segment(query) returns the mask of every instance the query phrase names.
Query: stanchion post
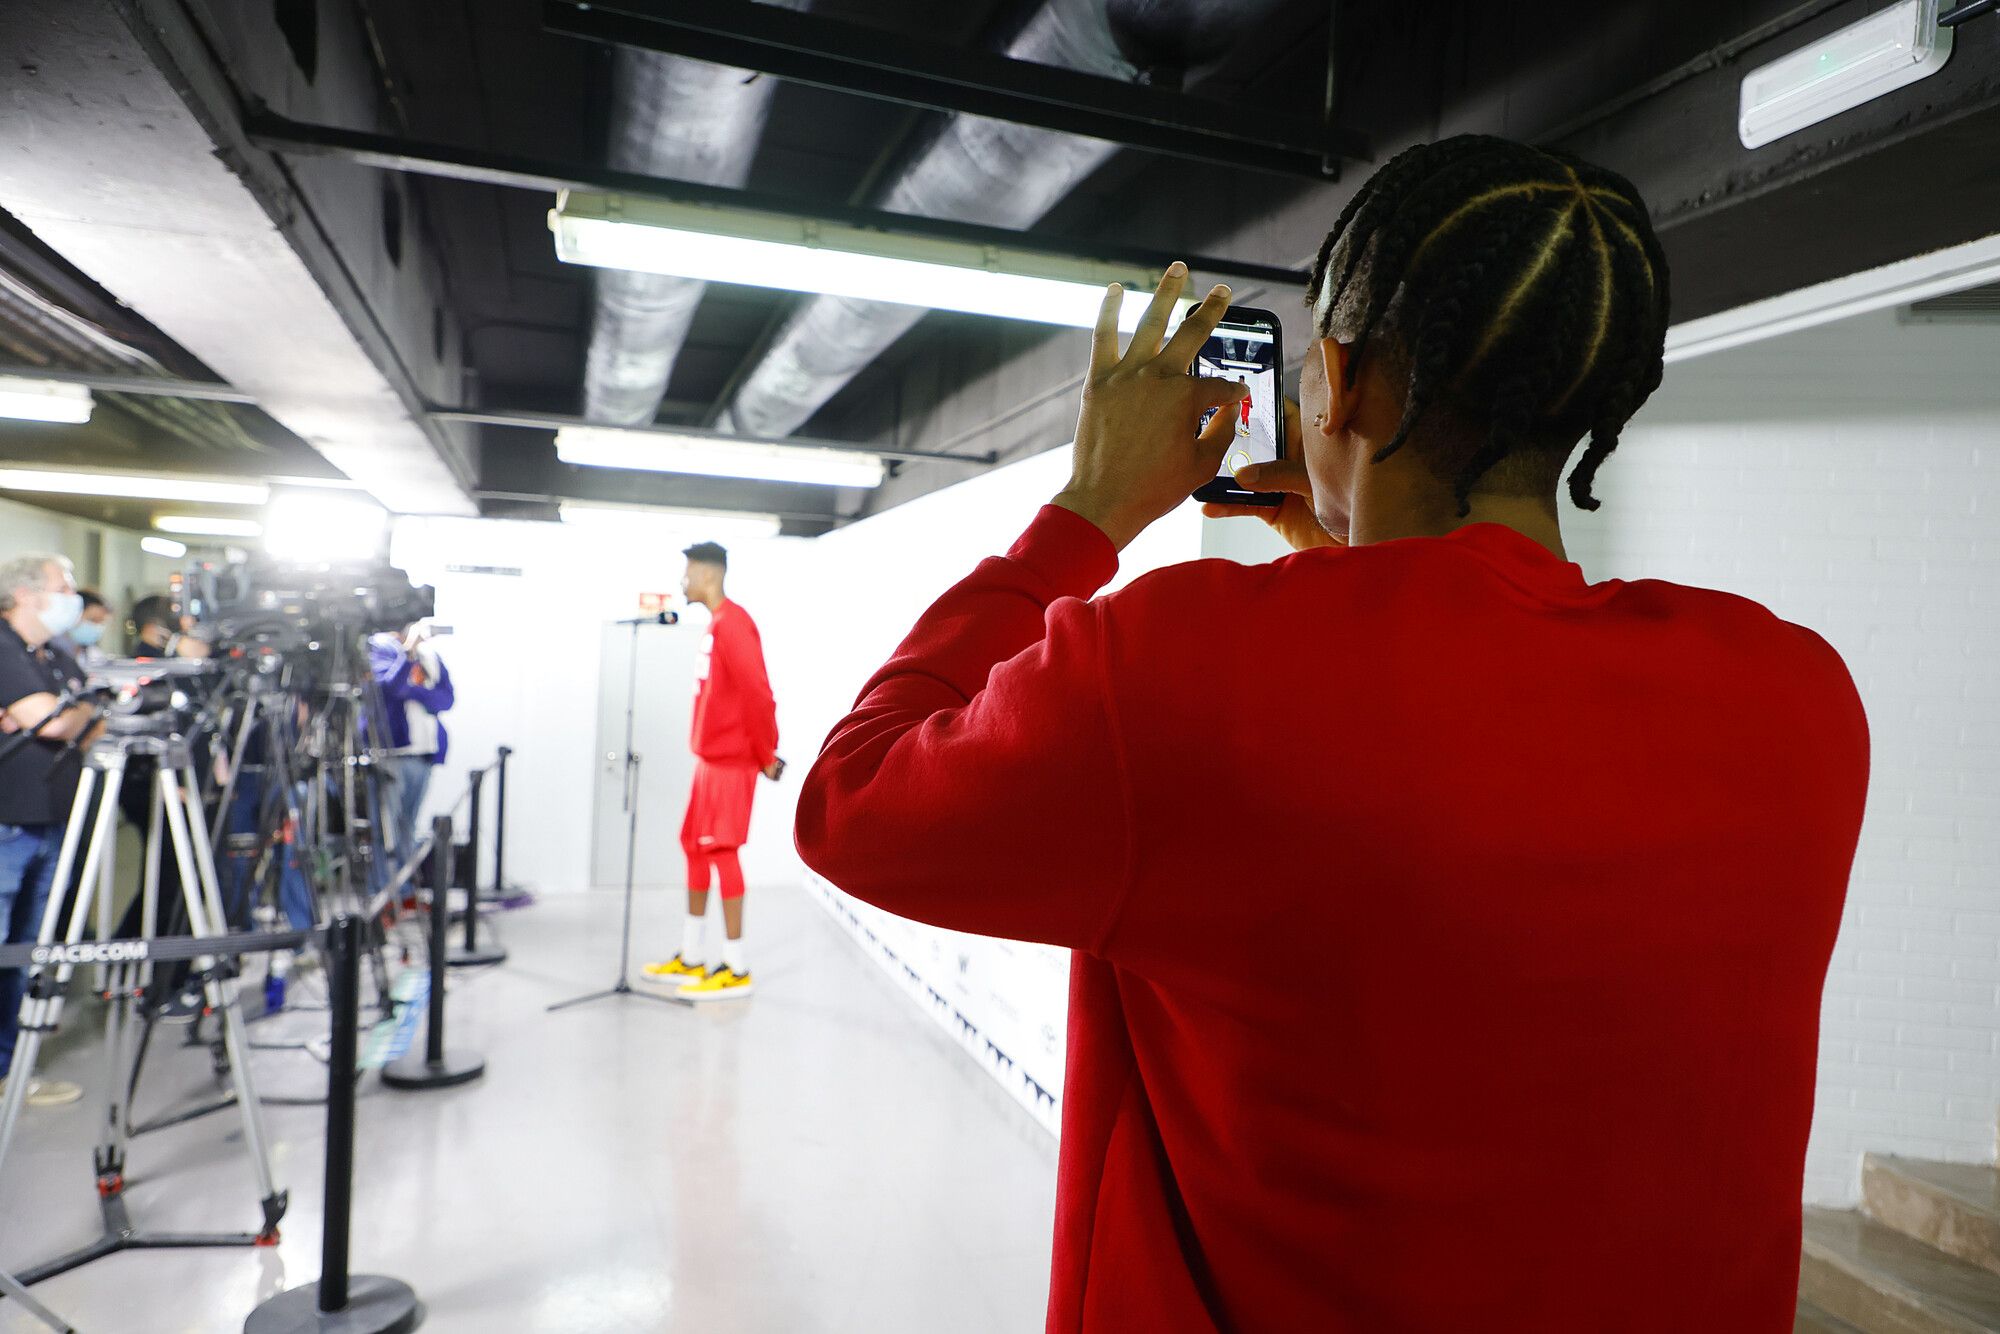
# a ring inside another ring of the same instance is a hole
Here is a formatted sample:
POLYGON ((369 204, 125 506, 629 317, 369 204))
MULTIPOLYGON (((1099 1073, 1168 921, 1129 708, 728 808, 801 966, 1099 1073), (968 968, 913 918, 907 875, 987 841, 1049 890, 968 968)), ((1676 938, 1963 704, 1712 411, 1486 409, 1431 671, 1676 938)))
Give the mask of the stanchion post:
POLYGON ((327 956, 331 1014, 321 1280, 278 1294, 258 1306, 245 1321, 245 1334, 405 1334, 417 1326, 421 1308, 413 1289, 397 1280, 373 1275, 350 1276, 349 1269, 360 970, 360 918, 340 912, 328 928, 327 956))
POLYGON ((468 844, 470 863, 466 881, 463 944, 451 952, 446 962, 453 967, 484 965, 504 962, 507 952, 498 946, 481 947, 477 933, 479 913, 479 864, 481 848, 481 822, 484 768, 471 772, 469 790, 470 812, 468 824, 468 844))
POLYGON ((429 948, 430 974, 426 1039, 424 1055, 408 1054, 382 1069, 383 1084, 400 1089, 431 1089, 466 1083, 484 1074, 484 1059, 473 1052, 448 1053, 445 1046, 445 982, 447 970, 448 900, 453 833, 450 815, 439 815, 433 823, 432 895, 429 948))
POLYGON ((341 913, 332 922, 329 945, 331 958, 330 1001, 331 1019, 321 1279, 319 1286, 319 1311, 336 1313, 348 1305, 355 1097, 354 1077, 358 1053, 359 967, 359 921, 350 914, 341 913))
POLYGON ((496 806, 494 843, 494 898, 504 899, 507 891, 504 870, 504 857, 506 841, 507 774, 512 748, 502 745, 497 751, 496 806))

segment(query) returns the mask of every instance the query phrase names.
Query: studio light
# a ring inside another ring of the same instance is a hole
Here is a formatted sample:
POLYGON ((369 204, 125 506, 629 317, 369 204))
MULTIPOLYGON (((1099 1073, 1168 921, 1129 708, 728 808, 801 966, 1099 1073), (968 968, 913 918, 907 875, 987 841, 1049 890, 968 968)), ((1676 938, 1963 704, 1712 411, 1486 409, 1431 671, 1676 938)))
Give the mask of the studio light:
POLYGON ((255 520, 204 516, 160 515, 153 518, 153 527, 162 532, 191 536, 236 537, 257 537, 263 532, 263 525, 255 520))
POLYGON ((558 256, 564 262, 799 292, 825 294, 1082 328, 1093 327, 1107 283, 1125 284, 1120 327, 1133 329, 1163 275, 1154 271, 974 243, 896 233, 758 211, 566 190, 548 217, 558 256))
POLYGON ((568 464, 820 485, 871 488, 880 486, 886 473, 882 459, 864 452, 735 440, 659 431, 588 427, 565 427, 555 433, 558 458, 568 464))
POLYGON ((82 424, 89 422, 94 406, 93 396, 85 386, 60 382, 0 376, 0 418, 68 424, 82 424))
POLYGON ((216 482, 188 478, 10 468, 0 468, 0 489, 36 492, 235 504, 263 504, 269 497, 269 488, 261 483, 216 482))
POLYGON ((1952 51, 1953 29, 1938 27, 1938 0, 1904 0, 1746 75, 1740 88, 1739 137, 1745 148, 1759 147, 1924 78, 1944 67, 1952 51))
POLYGON ((280 559, 308 561, 370 560, 382 552, 388 520, 387 512, 371 500, 338 494, 301 492, 278 495, 267 508, 264 545, 267 554, 280 559))
POLYGON ((142 551, 152 555, 173 559, 179 559, 186 556, 188 549, 187 545, 169 538, 154 536, 141 537, 139 545, 142 551))
POLYGON ((563 523, 625 531, 667 529, 711 539, 745 540, 778 536, 782 525, 776 515, 742 511, 721 511, 679 507, 597 504, 563 501, 558 508, 563 523))

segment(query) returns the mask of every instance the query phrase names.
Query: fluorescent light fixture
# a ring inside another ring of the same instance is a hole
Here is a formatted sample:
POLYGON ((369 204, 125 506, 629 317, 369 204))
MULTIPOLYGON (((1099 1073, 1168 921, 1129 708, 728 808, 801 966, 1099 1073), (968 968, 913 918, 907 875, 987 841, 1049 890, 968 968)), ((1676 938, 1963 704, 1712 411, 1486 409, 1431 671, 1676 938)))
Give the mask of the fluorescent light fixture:
POLYGON ((387 511, 366 497, 309 492, 301 492, 276 496, 266 511, 264 548, 269 555, 285 560, 328 561, 372 559, 382 553, 388 521, 387 511))
POLYGON ((776 515, 742 511, 724 511, 677 507, 601 504, 563 501, 558 508, 563 523, 630 531, 641 529, 703 535, 707 538, 741 540, 778 536, 782 522, 776 515))
POLYGON ((1932 75, 1945 66, 1953 47, 1953 30, 1937 25, 1938 0, 1904 0, 1778 60, 1749 72, 1742 81, 1739 106, 1739 137, 1745 148, 1756 148, 1932 75))
POLYGON ((159 515, 153 518, 153 527, 162 532, 193 536, 234 537, 257 537, 263 532, 263 525, 256 520, 205 516, 159 515))
POLYGON ((187 478, 12 468, 0 468, 0 489, 36 492, 235 504, 263 504, 268 497, 270 489, 261 483, 218 482, 187 478))
POLYGON ((875 488, 885 479, 885 465, 879 457, 864 452, 739 440, 662 431, 588 427, 563 427, 556 432, 557 457, 567 464, 822 485, 875 488))
POLYGON ((83 424, 90 420, 94 403, 88 387, 64 382, 0 376, 0 418, 69 424, 83 424))
POLYGON ((169 538, 154 536, 141 537, 139 545, 142 551, 152 555, 173 559, 179 559, 186 556, 188 549, 187 545, 169 538))
POLYGON ((564 262, 791 291, 832 295, 1084 328, 1093 328, 1106 284, 1125 284, 1120 327, 1133 329, 1163 275, 1155 271, 952 240, 893 233, 759 211, 565 190, 548 217, 558 256, 564 262))

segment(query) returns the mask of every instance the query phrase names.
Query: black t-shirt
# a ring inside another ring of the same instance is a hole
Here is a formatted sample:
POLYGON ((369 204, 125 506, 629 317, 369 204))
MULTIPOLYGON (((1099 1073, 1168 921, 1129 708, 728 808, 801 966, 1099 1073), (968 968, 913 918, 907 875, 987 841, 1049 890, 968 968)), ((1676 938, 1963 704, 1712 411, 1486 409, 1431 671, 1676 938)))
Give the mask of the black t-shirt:
MULTIPOLYGON (((37 737, 0 761, 0 823, 23 825, 58 823, 67 820, 81 769, 80 754, 61 741, 46 741, 37 737)), ((55 695, 82 684, 84 674, 74 660, 53 647, 31 648, 8 623, 0 619, 0 708, 6 708, 26 697, 40 693, 55 695)), ((0 747, 19 734, 0 734, 0 747)))

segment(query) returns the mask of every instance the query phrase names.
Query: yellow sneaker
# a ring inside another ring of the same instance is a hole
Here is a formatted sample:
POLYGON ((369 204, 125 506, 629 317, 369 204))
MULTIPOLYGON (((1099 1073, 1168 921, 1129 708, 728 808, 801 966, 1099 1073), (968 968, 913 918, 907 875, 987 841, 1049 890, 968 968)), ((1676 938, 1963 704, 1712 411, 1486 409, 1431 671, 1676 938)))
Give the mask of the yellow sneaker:
POLYGON ((719 965, 703 980, 689 982, 679 987, 676 994, 682 1000, 698 1002, 744 998, 751 994, 754 985, 750 972, 736 973, 725 965, 719 965))
POLYGON ((645 975, 665 982, 682 983, 703 981, 708 975, 708 969, 703 965, 686 963, 678 952, 671 960, 644 964, 642 971, 645 975))

